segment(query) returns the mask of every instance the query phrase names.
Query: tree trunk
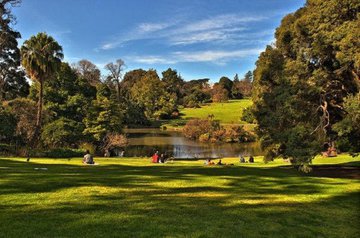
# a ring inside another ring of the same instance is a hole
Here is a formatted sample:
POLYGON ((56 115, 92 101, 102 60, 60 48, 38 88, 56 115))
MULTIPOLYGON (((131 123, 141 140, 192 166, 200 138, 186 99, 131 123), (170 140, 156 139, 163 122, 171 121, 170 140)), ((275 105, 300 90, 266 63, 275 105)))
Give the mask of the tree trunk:
POLYGON ((117 81, 117 97, 119 104, 121 100, 120 97, 120 83, 121 82, 117 81))
POLYGON ((36 147, 38 141, 39 141, 41 126, 42 118, 42 114, 43 96, 43 79, 39 79, 40 88, 39 91, 38 107, 36 123, 34 133, 32 138, 30 142, 30 147, 34 148, 35 147, 36 147))
POLYGON ((38 106, 37 117, 36 124, 37 130, 39 130, 41 126, 42 118, 42 114, 43 98, 43 80, 39 80, 40 86, 39 93, 38 106))

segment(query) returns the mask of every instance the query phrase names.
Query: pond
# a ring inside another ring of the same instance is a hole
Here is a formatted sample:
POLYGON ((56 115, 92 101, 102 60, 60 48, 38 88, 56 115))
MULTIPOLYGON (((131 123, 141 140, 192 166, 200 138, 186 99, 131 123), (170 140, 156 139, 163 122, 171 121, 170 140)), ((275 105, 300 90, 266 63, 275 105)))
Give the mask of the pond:
POLYGON ((124 156, 129 157, 143 157, 147 156, 150 157, 155 151, 159 151, 159 153, 167 153, 173 155, 174 158, 210 158, 233 157, 238 157, 241 153, 245 156, 254 155, 262 155, 262 151, 258 142, 250 143, 203 143, 196 141, 190 140, 182 136, 181 132, 175 131, 166 131, 158 129, 140 128, 142 129, 126 129, 125 132, 129 140, 129 144, 124 152, 124 156))

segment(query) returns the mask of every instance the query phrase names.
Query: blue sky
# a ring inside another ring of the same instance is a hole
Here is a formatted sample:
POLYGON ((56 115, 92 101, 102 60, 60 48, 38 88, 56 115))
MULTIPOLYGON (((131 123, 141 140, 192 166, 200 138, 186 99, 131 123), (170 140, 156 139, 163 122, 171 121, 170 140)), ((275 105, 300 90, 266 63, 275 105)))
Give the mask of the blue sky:
POLYGON ((76 62, 82 59, 88 59, 97 65, 105 75, 104 65, 119 58, 125 61, 127 71, 138 68, 148 69, 152 68, 157 70, 160 76, 162 71, 170 67, 177 70, 185 80, 200 78, 210 78, 214 83, 222 76, 226 76, 232 79, 237 72, 241 78, 249 70, 253 70, 259 54, 269 44, 274 41, 274 30, 278 27, 283 16, 296 10, 304 5, 306 0, 133 0, 23 0, 21 6, 12 10, 17 19, 17 24, 13 27, 23 35, 20 44, 31 36, 40 32, 46 32, 54 37, 63 47, 66 61, 70 63, 76 62))

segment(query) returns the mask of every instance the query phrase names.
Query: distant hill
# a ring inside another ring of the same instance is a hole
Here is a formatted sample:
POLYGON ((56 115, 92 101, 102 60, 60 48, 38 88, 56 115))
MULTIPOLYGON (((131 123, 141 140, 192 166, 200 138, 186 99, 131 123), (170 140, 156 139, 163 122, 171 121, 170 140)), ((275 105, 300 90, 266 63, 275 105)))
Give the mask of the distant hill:
POLYGON ((245 129, 253 130, 256 124, 249 124, 241 120, 242 113, 244 109, 252 105, 252 99, 242 99, 240 100, 231 100, 225 103, 211 103, 204 105, 200 108, 184 108, 180 110, 181 117, 178 119, 162 121, 162 125, 168 129, 181 129, 185 125, 188 120, 196 118, 204 119, 208 118, 209 115, 213 115, 215 120, 219 120, 222 125, 231 124, 241 124, 245 126, 245 129))

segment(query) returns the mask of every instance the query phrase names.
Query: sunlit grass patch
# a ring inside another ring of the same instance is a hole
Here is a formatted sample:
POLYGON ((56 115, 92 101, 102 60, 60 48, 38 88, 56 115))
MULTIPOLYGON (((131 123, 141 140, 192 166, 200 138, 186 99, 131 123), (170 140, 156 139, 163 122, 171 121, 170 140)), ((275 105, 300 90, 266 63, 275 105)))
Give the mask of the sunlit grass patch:
MULTIPOLYGON (((223 158, 223 162, 235 165, 223 166, 205 166, 201 160, 194 161, 176 160, 172 163, 160 164, 151 164, 148 158, 94 158, 98 166, 86 166, 81 163, 81 158, 63 159, 49 159, 45 158, 31 159, 29 163, 22 158, 0 158, 0 167, 5 168, 0 171, 0 229, 3 237, 159 237, 295 237, 340 237, 355 237, 359 232, 357 225, 359 210, 360 180, 354 179, 306 176, 291 168, 288 162, 278 159, 265 165, 261 157, 255 157, 255 164, 239 164, 239 158, 223 158), (34 168, 47 168, 47 170, 38 170, 34 168)), ((344 154, 336 158, 316 158, 313 163, 318 166, 332 162, 341 165, 360 161, 360 157, 354 158, 344 154)))

